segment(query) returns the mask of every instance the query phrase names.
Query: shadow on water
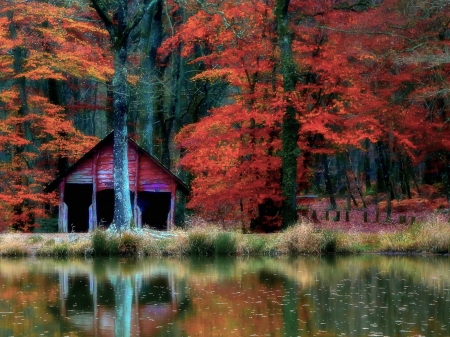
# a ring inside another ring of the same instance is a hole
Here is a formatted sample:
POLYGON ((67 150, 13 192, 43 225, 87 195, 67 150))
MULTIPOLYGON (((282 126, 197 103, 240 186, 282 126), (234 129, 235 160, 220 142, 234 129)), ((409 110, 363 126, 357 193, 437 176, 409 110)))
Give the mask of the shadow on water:
POLYGON ((78 260, 28 259, 0 259, 0 336, 37 336, 43 335, 64 336, 191 336, 200 334, 214 336, 314 336, 318 334, 333 336, 343 335, 352 336, 402 335, 449 336, 448 314, 450 307, 450 271, 448 257, 362 256, 324 256, 320 257, 243 258, 231 257, 213 257, 174 259, 82 259, 78 260))

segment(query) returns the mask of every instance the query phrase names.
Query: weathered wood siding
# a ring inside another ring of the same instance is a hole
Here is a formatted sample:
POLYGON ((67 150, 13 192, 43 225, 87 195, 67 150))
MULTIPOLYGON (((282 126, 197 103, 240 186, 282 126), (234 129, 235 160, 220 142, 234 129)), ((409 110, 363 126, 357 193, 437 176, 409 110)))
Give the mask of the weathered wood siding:
MULTIPOLYGON (((113 180, 113 148, 112 144, 103 148, 99 155, 97 166, 97 191, 101 191, 107 189, 114 189, 113 180)), ((136 163, 138 156, 138 154, 135 148, 130 146, 128 149, 129 175, 130 190, 135 191, 136 173, 136 163)))
MULTIPOLYGON (((139 154, 135 147, 129 146, 128 150, 129 172, 130 191, 135 191, 138 187, 138 191, 161 192, 172 192, 176 189, 175 182, 168 173, 163 170, 150 158, 146 156, 141 156, 139 161, 139 154)), ((76 184, 91 184, 94 182, 93 177, 93 170, 96 170, 97 175, 95 193, 104 190, 114 188, 113 181, 113 144, 105 146, 98 154, 93 154, 93 157, 87 159, 79 165, 75 171, 68 175, 66 182, 76 184), (92 158, 98 155, 98 160, 92 158)))
POLYGON ((172 192, 174 188, 175 184, 174 180, 151 159, 151 158, 143 156, 140 161, 139 166, 139 182, 138 187, 139 191, 160 192, 172 192))
POLYGON ((77 169, 67 176, 66 181, 67 183, 80 184, 91 184, 92 182, 92 158, 90 158, 78 165, 77 169))

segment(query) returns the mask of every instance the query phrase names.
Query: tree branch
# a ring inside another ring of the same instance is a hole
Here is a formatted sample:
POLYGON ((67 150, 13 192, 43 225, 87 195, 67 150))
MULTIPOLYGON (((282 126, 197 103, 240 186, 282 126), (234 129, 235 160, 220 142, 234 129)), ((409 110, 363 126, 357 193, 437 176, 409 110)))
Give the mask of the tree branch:
POLYGON ((107 13, 102 0, 91 0, 93 8, 94 8, 101 19, 104 23, 104 24, 112 39, 115 35, 115 30, 114 25, 112 20, 107 13))
MULTIPOLYGON (((157 1, 159 0, 152 0, 150 4, 144 7, 146 8, 141 7, 135 15, 132 22, 126 27, 123 33, 122 39, 128 39, 128 37, 133 29, 139 24, 146 12, 152 10, 152 7, 156 6, 157 1)), ((95 1, 97 0, 92 0, 95 1)))

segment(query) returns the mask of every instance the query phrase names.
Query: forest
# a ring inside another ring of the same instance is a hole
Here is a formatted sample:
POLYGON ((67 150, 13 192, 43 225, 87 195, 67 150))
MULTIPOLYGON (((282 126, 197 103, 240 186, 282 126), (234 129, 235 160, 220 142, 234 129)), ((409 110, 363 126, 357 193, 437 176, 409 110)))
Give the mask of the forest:
MULTIPOLYGON (((313 194, 326 198, 330 209, 338 208, 340 199, 365 209, 369 197, 373 203, 383 202, 388 220, 395 200, 413 208, 425 199, 424 189, 442 197, 429 207, 447 209, 450 196, 449 72, 450 68, 450 4, 448 0, 32 0, 0 0, 0 215, 0 229, 33 230, 57 215, 58 194, 44 192, 45 187, 111 131, 115 132, 114 145, 118 152, 118 168, 126 158, 125 137, 129 136, 189 185, 191 192, 187 199, 179 195, 176 221, 182 225, 186 214, 193 214, 212 221, 229 222, 248 228, 269 231, 288 227, 296 221, 298 195, 313 194)), ((130 222, 129 198, 114 212, 115 222, 130 222)), ((127 183, 120 185, 122 195, 129 196, 127 183)), ((115 179, 123 179, 129 173, 120 171, 115 179)))

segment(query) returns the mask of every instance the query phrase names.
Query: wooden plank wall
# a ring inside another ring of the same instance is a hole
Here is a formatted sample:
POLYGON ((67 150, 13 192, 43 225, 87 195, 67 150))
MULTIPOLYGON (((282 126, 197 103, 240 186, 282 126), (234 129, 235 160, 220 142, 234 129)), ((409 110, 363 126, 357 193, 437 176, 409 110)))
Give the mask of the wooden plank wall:
POLYGON ((138 189, 139 191, 160 192, 172 192, 173 188, 175 184, 174 180, 164 171, 150 158, 142 155, 139 165, 139 180, 138 189))
POLYGON ((87 160, 81 163, 82 164, 77 167, 77 169, 67 176, 66 181, 66 183, 81 184, 91 184, 92 182, 92 158, 88 158, 87 160))
MULTIPOLYGON (((130 188, 133 192, 138 188, 138 191, 161 192, 171 192, 176 189, 176 184, 170 175, 166 172, 156 163, 149 157, 142 155, 139 160, 139 154, 135 147, 129 146, 128 150, 129 172, 129 178, 130 188), (135 182, 138 178, 138 183, 135 182)), ((100 152, 87 159, 76 168, 66 179, 66 183, 83 184, 93 184, 93 170, 96 170, 97 174, 95 193, 107 189, 113 189, 113 144, 103 147, 100 152)))

